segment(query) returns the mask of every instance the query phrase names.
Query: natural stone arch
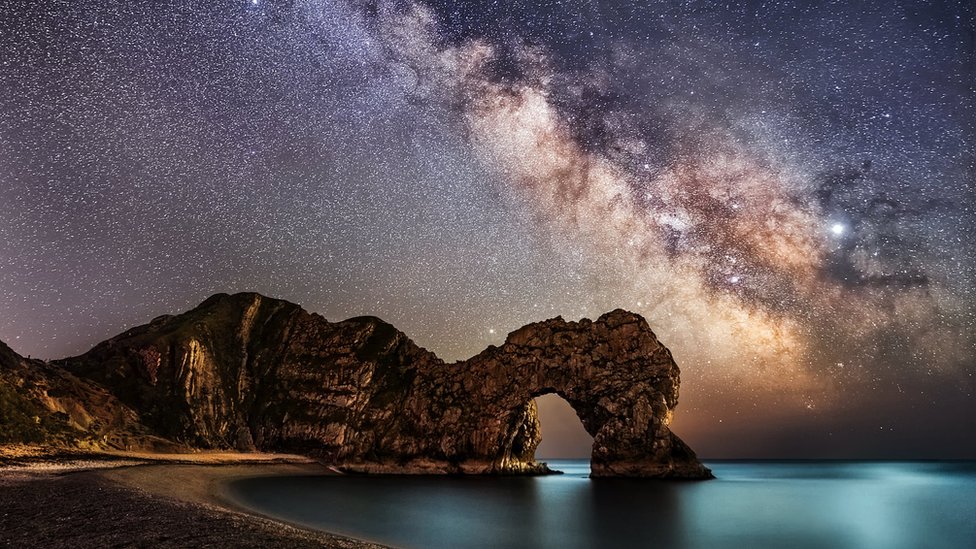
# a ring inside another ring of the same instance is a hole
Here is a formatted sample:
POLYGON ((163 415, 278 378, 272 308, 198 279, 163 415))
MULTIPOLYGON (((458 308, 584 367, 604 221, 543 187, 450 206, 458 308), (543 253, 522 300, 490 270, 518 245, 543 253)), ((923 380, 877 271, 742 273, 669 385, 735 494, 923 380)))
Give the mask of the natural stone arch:
POLYGON ((594 440, 591 462, 593 476, 635 476, 709 479, 710 473, 668 428, 678 397, 679 371, 671 356, 639 315, 616 309, 594 321, 567 322, 559 318, 531 324, 510 333, 503 345, 490 347, 469 360, 447 364, 380 319, 364 316, 333 323, 296 305, 254 294, 218 294, 182 315, 161 317, 102 343, 84 355, 61 361, 72 372, 102 384, 120 401, 138 412, 149 433, 187 446, 303 453, 349 471, 389 473, 445 473, 500 474, 546 472, 533 458, 541 432, 533 397, 553 391, 569 402, 594 440))
MULTIPOLYGON (((510 334, 502 347, 491 347, 469 360, 430 371, 432 383, 447 386, 469 405, 459 418, 448 418, 453 425, 468 425, 467 434, 453 443, 459 469, 485 469, 498 473, 528 471, 538 467, 533 454, 541 438, 534 400, 535 396, 554 392, 571 404, 589 434, 594 437, 591 465, 592 476, 705 477, 709 475, 690 449, 668 429, 678 397, 679 371, 668 349, 660 343, 642 317, 618 309, 594 321, 566 322, 559 318, 526 326, 510 334)), ((438 430, 451 431, 451 426, 445 422, 438 430)))

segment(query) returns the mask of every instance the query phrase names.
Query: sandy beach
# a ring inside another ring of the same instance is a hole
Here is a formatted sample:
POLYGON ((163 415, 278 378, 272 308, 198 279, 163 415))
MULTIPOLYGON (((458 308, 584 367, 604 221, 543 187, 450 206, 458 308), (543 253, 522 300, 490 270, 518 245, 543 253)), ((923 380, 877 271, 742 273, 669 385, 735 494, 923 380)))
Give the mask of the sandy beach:
POLYGON ((157 455, 129 453, 62 456, 29 456, 7 461, 0 468, 0 547, 315 547, 372 548, 380 546, 336 535, 303 529, 253 514, 235 505, 225 494, 223 486, 232 480, 245 477, 292 474, 334 474, 320 464, 299 456, 267 454, 204 453, 157 455))

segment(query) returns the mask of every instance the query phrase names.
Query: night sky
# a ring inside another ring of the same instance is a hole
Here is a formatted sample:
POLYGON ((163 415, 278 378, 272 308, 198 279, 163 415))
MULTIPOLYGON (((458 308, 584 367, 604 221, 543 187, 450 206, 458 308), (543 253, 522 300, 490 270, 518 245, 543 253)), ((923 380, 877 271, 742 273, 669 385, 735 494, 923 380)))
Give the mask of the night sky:
MULTIPOLYGON (((22 354, 51 359, 81 353, 97 342, 163 313, 183 312, 215 292, 255 291, 289 300, 334 320, 365 314, 380 316, 447 360, 466 358, 526 323, 560 315, 571 321, 620 307, 643 314, 682 367, 682 393, 673 429, 705 457, 976 457, 976 121, 976 61, 973 2, 796 2, 378 1, 16 1, 0 5, 0 338, 22 354)), ((566 408, 544 415, 543 432, 560 432, 577 421, 566 408)))

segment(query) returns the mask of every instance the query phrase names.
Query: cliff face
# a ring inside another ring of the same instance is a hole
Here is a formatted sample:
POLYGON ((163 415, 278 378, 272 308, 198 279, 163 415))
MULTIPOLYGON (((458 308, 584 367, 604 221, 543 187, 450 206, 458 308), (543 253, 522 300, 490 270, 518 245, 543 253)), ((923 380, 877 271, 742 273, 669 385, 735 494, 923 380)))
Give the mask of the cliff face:
POLYGON ((448 365, 379 318, 363 317, 332 323, 293 304, 252 294, 219 295, 183 315, 159 318, 96 346, 84 355, 59 362, 69 376, 109 390, 126 410, 138 410, 141 423, 162 437, 193 447, 277 450, 309 454, 349 470, 367 472, 502 473, 544 472, 546 467, 533 459, 541 435, 533 398, 555 391, 574 407, 594 441, 592 469, 594 476, 639 476, 707 479, 711 474, 668 428, 678 394, 678 368, 641 317, 618 309, 594 321, 566 322, 559 318, 525 326, 509 335, 504 345, 490 348, 469 360, 448 365))
POLYGON ((366 317, 332 323, 293 304, 252 294, 216 295, 195 309, 179 316, 161 317, 100 344, 86 354, 59 362, 67 369, 110 388, 125 403, 141 412, 142 421, 161 435, 192 447, 279 450, 307 453, 335 463, 349 457, 381 454, 393 418, 402 411, 404 396, 419 368, 440 362, 434 355, 417 347, 407 337, 379 319, 366 317))

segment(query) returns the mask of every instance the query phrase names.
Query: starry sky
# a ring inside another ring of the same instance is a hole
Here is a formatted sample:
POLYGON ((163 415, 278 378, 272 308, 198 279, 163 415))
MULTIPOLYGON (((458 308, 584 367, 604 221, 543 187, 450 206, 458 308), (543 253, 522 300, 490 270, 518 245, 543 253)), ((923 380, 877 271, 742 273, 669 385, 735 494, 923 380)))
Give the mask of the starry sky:
MULTIPOLYGON (((446 1, 275 0, 175 1, 13 1, 0 6, 0 338, 22 354, 51 359, 81 353, 97 342, 163 313, 184 311, 216 292, 254 291, 289 300, 336 321, 365 313, 382 317, 448 361, 469 357, 526 323, 560 315, 572 321, 620 307, 643 314, 682 367, 682 393, 673 429, 705 457, 976 457, 976 197, 976 27, 969 1, 446 1)), ((581 444, 572 410, 549 398, 542 409, 549 452, 568 453, 581 444)))

